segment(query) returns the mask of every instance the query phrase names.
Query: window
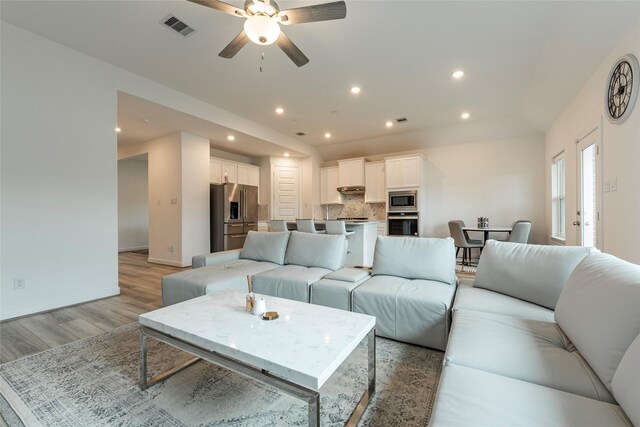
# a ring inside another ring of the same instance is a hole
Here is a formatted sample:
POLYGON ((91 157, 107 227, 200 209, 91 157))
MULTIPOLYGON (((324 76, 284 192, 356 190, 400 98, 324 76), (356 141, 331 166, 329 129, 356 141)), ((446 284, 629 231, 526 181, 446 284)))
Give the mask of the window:
POLYGON ((565 164, 564 151, 553 158, 552 163, 552 236, 558 238, 565 239, 565 209, 566 203, 565 198, 565 164))

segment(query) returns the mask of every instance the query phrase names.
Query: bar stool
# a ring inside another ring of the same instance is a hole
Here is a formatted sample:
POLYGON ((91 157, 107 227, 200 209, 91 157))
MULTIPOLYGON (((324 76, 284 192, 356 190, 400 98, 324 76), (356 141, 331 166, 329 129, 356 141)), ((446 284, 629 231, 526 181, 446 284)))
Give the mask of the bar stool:
POLYGON ((326 220, 325 225, 327 234, 338 235, 345 235, 347 242, 347 254, 352 253, 348 249, 349 240, 349 236, 356 234, 354 231, 346 231, 346 225, 345 221, 341 220, 326 220))
POLYGON ((296 219, 297 230, 301 232, 312 233, 320 233, 315 227, 315 220, 313 219, 296 219))
POLYGON ((271 220, 271 231, 274 232, 279 232, 288 231, 287 225, 285 220, 271 220))

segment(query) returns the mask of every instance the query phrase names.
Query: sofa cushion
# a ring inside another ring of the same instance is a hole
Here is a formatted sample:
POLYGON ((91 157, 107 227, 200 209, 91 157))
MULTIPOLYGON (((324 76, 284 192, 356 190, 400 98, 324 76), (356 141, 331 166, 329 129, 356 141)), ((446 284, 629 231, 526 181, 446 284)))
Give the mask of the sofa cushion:
POLYGON ((453 239, 449 238, 442 239, 434 238, 399 237, 388 237, 378 236, 375 248, 373 268, 373 274, 403 277, 409 279, 420 279, 438 281, 452 285, 456 284, 455 267, 455 248, 453 239))
POLYGON ((461 310, 467 310, 498 314, 517 317, 527 319, 554 322, 554 312, 550 309, 496 292, 472 286, 472 282, 468 279, 462 279, 458 287, 453 308, 454 312, 461 310))
POLYGON ((311 288, 310 303, 340 309, 348 311, 352 311, 352 292, 362 283, 366 280, 367 276, 358 281, 347 281, 331 279, 327 278, 331 275, 327 275, 322 279, 312 284, 311 288))
POLYGON ((490 426, 495 427, 543 427, 584 426, 631 427, 631 423, 619 406, 515 379, 456 365, 446 365, 443 370, 429 426, 434 427, 490 426))
POLYGON ((625 353, 614 375, 612 382, 612 390, 614 396, 627 415, 636 426, 640 426, 640 336, 639 334, 625 353))
POLYGON ((296 265, 287 265, 282 267, 253 276, 252 281, 253 289, 256 293, 279 297, 304 302, 310 302, 310 285, 326 276, 331 271, 326 269, 314 267, 307 267, 296 265))
POLYGON ((428 347, 445 350, 449 331, 450 311, 456 287, 439 281, 417 280, 406 279, 401 277, 376 275, 356 288, 352 294, 352 311, 376 316, 376 334, 381 336, 428 347))
POLYGON ((572 273, 559 299, 555 314, 556 320, 606 386, 611 390, 611 381, 620 361, 632 342, 640 333, 640 266, 634 265, 607 254, 594 254, 583 260, 572 273))
POLYGON ((317 267, 330 270, 338 270, 343 267, 346 250, 346 239, 344 235, 332 235, 297 232, 292 232, 286 252, 285 259, 285 264, 291 264, 309 267, 317 267))
POLYGON ((329 279, 355 283, 363 280, 370 275, 369 271, 367 269, 353 268, 342 268, 342 269, 332 272, 324 278, 329 279))
POLYGON ((471 311, 457 311, 454 316, 450 338, 445 357, 446 362, 490 372, 576 394, 598 400, 615 403, 614 399, 593 371, 580 355, 556 323, 524 319, 494 314, 471 311))
POLYGON ((226 289, 247 290, 247 285, 246 274, 241 271, 233 269, 226 269, 220 266, 209 266, 183 271, 165 276, 161 280, 162 296, 163 306, 171 305, 221 290, 226 289))
POLYGON ((482 288, 508 295, 554 310, 562 289, 571 273, 577 264, 591 252, 592 248, 536 245, 532 245, 489 240, 485 245, 478 266, 474 283, 474 287, 482 288))
POLYGON ((240 258, 261 261, 271 262, 276 264, 283 265, 290 233, 286 231, 282 232, 261 232, 249 231, 246 238, 245 242, 240 254, 240 258))
POLYGON ((263 262, 255 261, 247 259, 242 259, 240 260, 225 263, 221 266, 227 269, 231 269, 239 271, 247 275, 251 276, 282 267, 278 264, 267 262, 263 262))

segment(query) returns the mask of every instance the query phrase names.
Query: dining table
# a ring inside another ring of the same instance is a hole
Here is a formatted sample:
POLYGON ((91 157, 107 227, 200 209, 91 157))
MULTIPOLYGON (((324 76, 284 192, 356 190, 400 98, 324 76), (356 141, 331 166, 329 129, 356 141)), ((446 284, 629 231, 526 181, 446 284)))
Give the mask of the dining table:
POLYGON ((462 228, 463 232, 480 232, 484 233, 484 237, 483 242, 487 241, 489 237, 489 233, 511 233, 513 227, 509 226, 502 226, 474 227, 466 226, 462 228))

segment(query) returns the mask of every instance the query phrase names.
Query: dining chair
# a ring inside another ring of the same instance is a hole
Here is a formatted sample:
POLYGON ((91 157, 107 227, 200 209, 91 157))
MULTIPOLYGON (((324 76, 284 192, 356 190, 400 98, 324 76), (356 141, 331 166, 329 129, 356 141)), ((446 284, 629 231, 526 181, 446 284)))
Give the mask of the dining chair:
POLYGON ((288 231, 287 225, 285 220, 271 220, 271 231, 274 232, 279 232, 288 231))
POLYGON ((297 230, 301 232, 312 233, 319 233, 319 232, 315 227, 315 220, 313 219, 296 219, 297 230))
POLYGON ((462 220, 453 220, 448 222, 449 229, 451 237, 453 238, 456 249, 456 261, 460 250, 463 248, 462 265, 465 265, 465 259, 468 265, 470 265, 471 259, 471 250, 475 248, 480 250, 481 253, 484 243, 480 240, 469 239, 467 233, 464 232, 463 228, 465 225, 462 220))
POLYGON ((532 224, 530 220, 517 220, 513 225, 508 241, 516 243, 528 243, 529 236, 532 224))

